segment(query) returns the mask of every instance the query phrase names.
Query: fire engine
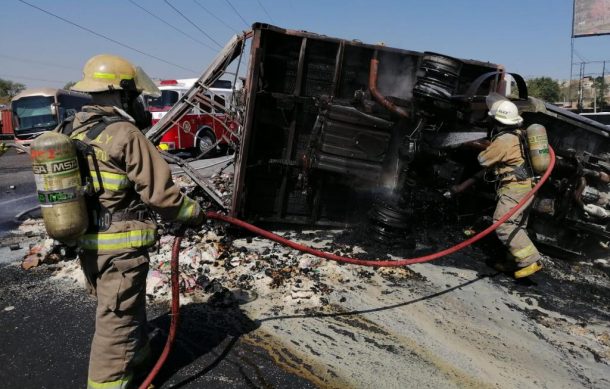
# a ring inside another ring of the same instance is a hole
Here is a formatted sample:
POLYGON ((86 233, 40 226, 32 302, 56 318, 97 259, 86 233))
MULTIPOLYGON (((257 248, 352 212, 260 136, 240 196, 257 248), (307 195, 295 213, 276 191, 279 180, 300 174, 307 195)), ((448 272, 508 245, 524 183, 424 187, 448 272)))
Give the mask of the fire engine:
MULTIPOLYGON (((189 151, 198 155, 210 152, 212 148, 225 149, 232 144, 235 138, 231 133, 237 130, 237 123, 231 119, 228 112, 233 92, 231 81, 219 80, 205 93, 212 103, 208 106, 200 106, 194 107, 163 135, 158 146, 161 150, 172 151, 189 151)), ((162 80, 157 84, 161 92, 161 96, 155 98, 149 97, 147 101, 148 109, 151 113, 153 125, 159 121, 180 98, 193 86, 197 79, 193 78, 190 79, 180 79, 162 80)))

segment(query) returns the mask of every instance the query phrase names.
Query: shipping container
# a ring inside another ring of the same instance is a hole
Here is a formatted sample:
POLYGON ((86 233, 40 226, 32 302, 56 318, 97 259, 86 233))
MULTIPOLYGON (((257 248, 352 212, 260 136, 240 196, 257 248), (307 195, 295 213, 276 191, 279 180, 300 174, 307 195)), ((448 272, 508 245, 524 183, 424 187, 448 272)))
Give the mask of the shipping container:
POLYGON ((10 108, 5 108, 0 111, 0 121, 1 133, 2 139, 11 139, 14 137, 13 124, 12 114, 10 108))

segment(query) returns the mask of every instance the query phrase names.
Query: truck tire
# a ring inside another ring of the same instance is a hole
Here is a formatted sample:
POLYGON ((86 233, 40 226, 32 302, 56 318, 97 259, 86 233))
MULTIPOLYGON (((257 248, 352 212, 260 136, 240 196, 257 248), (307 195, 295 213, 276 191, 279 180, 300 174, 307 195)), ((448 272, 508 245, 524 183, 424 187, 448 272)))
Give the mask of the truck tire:
POLYGON ((209 151, 215 147, 216 140, 214 134, 210 132, 212 131, 206 130, 198 132, 197 137, 195 155, 199 155, 205 152, 204 158, 213 155, 214 151, 209 151))

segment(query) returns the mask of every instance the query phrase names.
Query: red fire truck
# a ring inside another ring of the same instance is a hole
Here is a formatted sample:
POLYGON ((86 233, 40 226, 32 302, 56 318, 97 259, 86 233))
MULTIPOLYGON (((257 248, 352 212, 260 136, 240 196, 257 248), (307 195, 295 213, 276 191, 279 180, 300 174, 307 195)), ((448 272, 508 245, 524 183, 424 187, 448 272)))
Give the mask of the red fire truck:
MULTIPOLYGON (((199 154, 207 152, 212 148, 224 149, 231 145, 235 139, 231 134, 237 130, 237 123, 231 120, 227 113, 230 104, 233 91, 231 81, 219 80, 206 93, 212 103, 207 106, 195 107, 167 132, 162 137, 158 147, 163 150, 176 151, 182 150, 189 151, 199 154)), ((159 121, 169 110, 193 85, 198 79, 184 79, 162 80, 157 84, 161 92, 161 96, 155 98, 149 97, 147 101, 148 108, 152 115, 153 124, 159 121)))

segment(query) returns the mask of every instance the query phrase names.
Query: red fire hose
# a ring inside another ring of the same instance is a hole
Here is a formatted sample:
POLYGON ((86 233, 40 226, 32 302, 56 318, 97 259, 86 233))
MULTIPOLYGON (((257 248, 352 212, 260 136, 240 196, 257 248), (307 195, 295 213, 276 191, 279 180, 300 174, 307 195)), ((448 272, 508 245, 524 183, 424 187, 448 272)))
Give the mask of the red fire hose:
MULTIPOLYGON (((297 243, 238 219, 212 212, 207 212, 206 216, 210 219, 220 220, 243 228, 256 234, 297 250, 323 258, 343 263, 349 263, 362 266, 381 267, 398 267, 431 261, 456 252, 478 241, 489 234, 520 210, 548 179, 555 165, 555 152, 549 145, 550 161, 549 166, 540 180, 521 201, 501 218, 483 231, 460 243, 438 252, 419 257, 397 260, 365 260, 341 256, 319 250, 297 243)), ((138 389, 147 389, 161 368, 168 356, 176 336, 179 319, 179 275, 178 268, 180 245, 183 236, 182 231, 175 238, 172 249, 171 268, 172 300, 170 331, 163 351, 155 365, 144 382, 140 385, 138 389)))
POLYGON ((456 252, 478 241, 492 232, 500 225, 512 216, 536 193, 549 177, 555 165, 555 154, 553 149, 549 145, 550 161, 549 166, 540 180, 535 186, 520 202, 501 218, 489 227, 468 239, 458 244, 438 252, 418 257, 398 260, 365 260, 341 256, 315 249, 289 240, 270 232, 238 219, 212 212, 207 213, 208 218, 227 222, 245 229, 261 236, 297 250, 304 252, 323 258, 343 263, 349 263, 362 266, 381 267, 396 267, 431 261, 456 252))
POLYGON ((170 264, 171 272, 171 285, 172 295, 171 322, 168 337, 161 355, 143 383, 139 387, 139 389, 148 389, 154 379, 165 362, 170 352, 175 339, 179 322, 180 306, 179 281, 179 256, 181 243, 184 232, 184 228, 181 228, 174 239, 170 264))

